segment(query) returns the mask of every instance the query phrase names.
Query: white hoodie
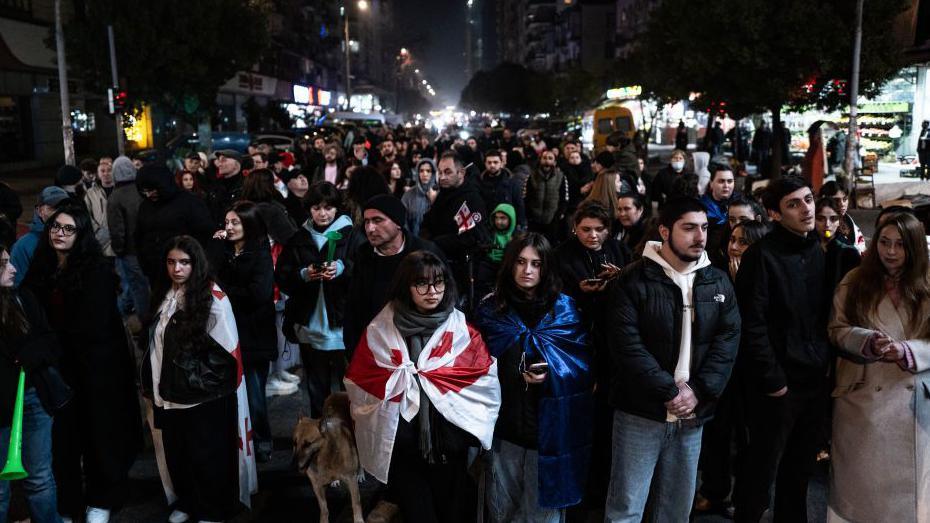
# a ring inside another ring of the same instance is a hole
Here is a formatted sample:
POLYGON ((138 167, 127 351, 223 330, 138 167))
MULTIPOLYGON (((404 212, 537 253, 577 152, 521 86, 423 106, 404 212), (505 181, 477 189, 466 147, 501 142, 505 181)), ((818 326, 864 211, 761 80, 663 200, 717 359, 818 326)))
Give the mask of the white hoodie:
MULTIPOLYGON (((710 265, 710 261, 705 251, 698 260, 690 265, 685 272, 678 272, 661 256, 660 252, 663 246, 662 242, 650 241, 645 246, 643 257, 653 261, 663 268, 664 272, 681 291, 683 306, 682 310, 681 333, 679 355, 674 374, 675 383, 688 382, 690 378, 690 372, 692 344, 691 328, 694 317, 694 310, 692 300, 693 293, 692 289, 696 271, 710 265)), ((675 421, 679 419, 671 413, 667 411, 667 421, 675 421)))

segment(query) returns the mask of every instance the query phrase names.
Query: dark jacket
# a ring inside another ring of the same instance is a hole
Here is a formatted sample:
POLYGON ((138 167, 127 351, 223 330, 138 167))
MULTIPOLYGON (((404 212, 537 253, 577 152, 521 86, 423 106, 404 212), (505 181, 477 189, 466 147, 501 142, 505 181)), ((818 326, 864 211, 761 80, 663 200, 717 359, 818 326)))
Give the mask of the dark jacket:
POLYGON ((526 184, 526 207, 527 221, 539 225, 549 225, 555 220, 559 220, 563 217, 568 206, 569 196, 569 189, 567 179, 557 167, 547 174, 538 169, 531 174, 526 184))
POLYGON ((623 269, 631 260, 630 250, 623 244, 617 240, 607 238, 600 251, 592 251, 584 246, 575 235, 568 240, 564 242, 557 248, 556 253, 563 285, 563 292, 574 299, 587 326, 591 326, 602 319, 606 312, 606 291, 590 293, 581 291, 579 283, 585 279, 594 278, 604 270, 600 264, 611 263, 623 269))
POLYGON ((326 252, 320 252, 309 231, 302 227, 290 239, 279 257, 275 273, 275 279, 279 287, 288 297, 286 302, 282 330, 287 339, 293 343, 297 342, 294 325, 306 325, 316 309, 320 289, 322 285, 327 318, 331 327, 335 328, 343 326, 343 318, 349 286, 349 276, 352 272, 352 263, 347 259, 349 239, 353 228, 349 225, 338 230, 343 238, 337 242, 334 260, 342 260, 345 265, 343 275, 327 282, 315 281, 305 281, 301 276, 301 270, 312 264, 322 264, 326 258, 326 252))
POLYGON ((135 233, 139 208, 142 202, 142 198, 134 181, 119 183, 107 199, 107 222, 110 235, 111 247, 117 256, 135 255, 137 247, 133 237, 135 233))
POLYGON ((649 188, 649 195, 650 201, 657 203, 661 208, 672 192, 675 180, 679 177, 686 173, 686 170, 677 173, 668 165, 658 171, 653 179, 649 188))
POLYGON ((774 393, 786 386, 808 388, 819 385, 826 376, 831 358, 826 329, 831 298, 825 290, 825 256, 814 233, 801 237, 776 224, 770 233, 749 247, 742 257, 735 284, 741 313, 743 336, 740 355, 741 373, 762 393, 774 393))
POLYGON ((507 169, 503 168, 497 176, 492 176, 486 171, 479 176, 478 183, 482 198, 487 209, 493 209, 503 202, 513 205, 516 215, 516 225, 520 228, 525 228, 527 224, 524 204, 522 183, 507 169))
POLYGON ((4 338, 0 336, 0 427, 10 426, 17 389, 20 366, 26 367, 26 389, 34 386, 45 411, 53 415, 56 406, 53 401, 49 390, 39 375, 49 368, 57 366, 60 349, 56 336, 49 325, 45 313, 32 293, 25 289, 19 291, 17 295, 24 315, 29 325, 27 333, 21 336, 4 338))
POLYGON ((837 238, 828 243, 825 253, 825 268, 824 291, 827 296, 833 296, 839 284, 849 271, 859 266, 861 261, 861 256, 858 250, 854 247, 842 242, 837 238))
POLYGON ((84 450, 106 462, 107 470, 128 471, 141 445, 141 421, 135 383, 135 365, 120 314, 117 309, 118 279, 112 267, 104 262, 88 266, 81 274, 80 286, 64 284, 54 266, 44 266, 40 259, 35 259, 23 285, 34 294, 45 312, 61 346, 58 370, 74 392, 72 404, 78 419, 95 421, 70 428, 80 431, 91 447, 84 450))
POLYGON ((192 194, 177 187, 170 172, 166 169, 152 168, 145 166, 138 172, 137 183, 140 188, 153 188, 158 190, 160 196, 156 202, 144 198, 139 207, 135 236, 135 243, 143 271, 150 281, 154 281, 158 272, 166 270, 161 259, 166 242, 178 235, 187 234, 198 240, 202 245, 206 245, 216 229, 207 207, 203 200, 192 194))
MULTIPOLYGON (((679 391, 674 379, 674 371, 678 361, 682 327, 682 292, 655 261, 645 258, 628 266, 611 290, 612 305, 608 311, 609 345, 614 378, 611 388, 610 405, 625 412, 660 422, 666 421, 667 411, 664 403, 676 397, 679 391)), ((694 309, 693 313, 690 378, 688 383, 699 401, 695 414, 698 421, 703 423, 712 417, 716 402, 727 384, 736 356, 740 338, 740 317, 733 288, 727 275, 712 266, 696 270, 692 289, 694 309)))
POLYGON ((210 262, 215 274, 216 282, 229 298, 235 318, 243 361, 247 363, 257 363, 275 360, 277 353, 277 340, 273 294, 274 284, 274 270, 269 246, 264 237, 261 241, 251 242, 245 246, 238 256, 234 254, 234 248, 231 242, 215 239, 210 244, 210 262))
POLYGON ((285 244, 297 230, 297 227, 304 222, 297 223, 290 217, 284 203, 277 201, 257 202, 258 212, 265 226, 269 237, 276 243, 285 244))
POLYGON ((0 242, 2 242, 8 247, 14 243, 16 239, 16 223, 18 219, 22 214, 23 210, 18 194, 7 184, 0 182, 0 242))
POLYGON ((300 227, 310 216, 309 212, 305 209, 301 198, 298 197, 293 193, 289 191, 283 203, 288 215, 293 221, 296 226, 300 227))
POLYGON ((343 338, 349 360, 366 327, 387 303, 389 288, 399 264, 406 255, 417 250, 429 250, 442 258, 442 252, 433 243, 405 233, 405 250, 392 256, 381 256, 375 253, 373 247, 366 241, 358 247, 352 259, 353 263, 343 319, 343 338))
POLYGON ((423 235, 436 244, 450 261, 459 262, 464 260, 466 254, 474 250, 480 245, 486 245, 490 241, 489 230, 482 222, 488 219, 487 208, 477 186, 467 181, 458 188, 441 189, 432 207, 424 216, 421 228, 423 235), (456 220, 460 210, 464 214, 467 208, 474 226, 467 230, 460 232, 460 227, 456 220))

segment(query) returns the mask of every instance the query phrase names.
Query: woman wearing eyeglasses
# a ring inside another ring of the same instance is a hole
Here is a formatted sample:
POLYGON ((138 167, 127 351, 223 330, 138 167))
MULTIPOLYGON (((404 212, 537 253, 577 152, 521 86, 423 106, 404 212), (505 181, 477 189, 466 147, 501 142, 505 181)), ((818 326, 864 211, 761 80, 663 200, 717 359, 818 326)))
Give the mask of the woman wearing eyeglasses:
POLYGON ((372 320, 354 353, 344 381, 350 398, 360 462, 367 472, 387 485, 393 501, 400 507, 404 520, 418 523, 475 521, 475 487, 466 471, 468 448, 480 446, 486 449, 490 447, 500 402, 500 389, 496 361, 490 355, 479 333, 466 322, 464 314, 455 308, 455 285, 449 267, 438 256, 426 251, 414 251, 402 261, 395 275, 388 305, 372 320))
POLYGON ((50 216, 24 284, 36 297, 43 308, 62 346, 59 368, 65 381, 73 389, 74 399, 56 414, 53 430, 53 465, 58 487, 59 512, 65 517, 79 519, 86 513, 87 523, 108 522, 111 510, 119 507, 125 497, 128 473, 141 443, 141 423, 133 377, 135 373, 121 317, 117 309, 118 279, 111 265, 105 262, 86 210, 78 204, 65 204, 50 216))

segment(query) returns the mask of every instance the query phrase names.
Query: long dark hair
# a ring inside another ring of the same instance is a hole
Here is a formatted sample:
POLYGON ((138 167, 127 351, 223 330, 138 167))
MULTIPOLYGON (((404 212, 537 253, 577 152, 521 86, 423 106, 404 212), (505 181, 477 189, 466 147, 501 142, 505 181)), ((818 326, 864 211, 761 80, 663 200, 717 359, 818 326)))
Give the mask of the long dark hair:
POLYGON ((415 310, 415 305, 412 298, 410 288, 419 280, 434 281, 440 279, 444 280, 445 286, 443 297, 436 310, 443 311, 452 308, 456 302, 456 285, 450 268, 444 261, 430 251, 420 250, 408 254, 401 262, 396 271, 388 294, 391 301, 399 302, 411 310, 415 310))
MULTIPOLYGON (((869 316, 875 313, 882 298, 887 294, 884 288, 887 274, 877 251, 880 236, 883 230, 889 227, 896 228, 903 239, 906 256, 905 265, 901 274, 898 286, 902 300, 910 313, 911 329, 917 328, 926 318, 922 317, 922 306, 930 300, 930 276, 928 276, 928 251, 924 229, 920 221, 912 215, 905 213, 899 213, 886 219, 877 230, 858 268, 850 273, 849 288, 844 305, 844 310, 851 324, 858 326, 870 326, 869 316)), ((928 322, 924 332, 918 333, 917 337, 922 338, 930 335, 930 322, 928 322)))
POLYGON ((245 244, 252 245, 259 243, 266 238, 267 234, 265 223, 260 215, 258 205, 250 201, 238 201, 231 206, 226 213, 233 212, 238 216, 242 224, 245 244))
POLYGON ((242 199, 257 203, 274 201, 278 201, 282 199, 281 194, 275 189, 274 182, 274 173, 268 169, 257 169, 250 172, 243 182, 242 199))
MULTIPOLYGON (((27 333, 29 329, 29 323, 21 307, 18 302, 14 288, 0 287, 0 333, 6 339, 23 335, 27 333)), ((9 256, 10 252, 6 245, 0 243, 0 254, 6 252, 9 256)), ((0 272, 6 267, 0 266, 0 272)))
POLYGON ((536 290, 535 300, 543 301, 547 310, 553 307, 561 292, 562 284, 559 275, 553 248, 547 239, 541 234, 532 232, 520 236, 514 237, 506 248, 496 282, 495 293, 499 312, 505 311, 511 303, 518 301, 525 301, 527 297, 525 292, 518 287, 514 279, 514 268, 520 255, 524 248, 531 247, 536 250, 541 260, 540 275, 540 280, 536 290))
POLYGON ((211 271, 204 249, 196 239, 187 235, 181 235, 170 240, 162 251, 161 258, 161 269, 156 275, 153 287, 151 311, 157 311, 172 285, 167 269, 167 255, 172 250, 179 250, 191 257, 191 274, 184 286, 184 292, 179 309, 174 316, 178 319, 179 339, 195 340, 194 347, 199 345, 196 341, 204 339, 207 335, 207 324, 210 314, 213 298, 212 294, 213 282, 211 271))
POLYGON ((83 285, 83 277, 105 263, 101 248, 94 234, 91 218, 82 204, 74 202, 67 202, 62 205, 46 220, 44 230, 36 248, 35 254, 24 282, 25 285, 41 288, 56 287, 66 292, 79 291, 83 285), (57 218, 64 214, 69 216, 74 220, 76 229, 73 247, 67 254, 66 263, 59 270, 57 253, 50 243, 51 229, 57 218))

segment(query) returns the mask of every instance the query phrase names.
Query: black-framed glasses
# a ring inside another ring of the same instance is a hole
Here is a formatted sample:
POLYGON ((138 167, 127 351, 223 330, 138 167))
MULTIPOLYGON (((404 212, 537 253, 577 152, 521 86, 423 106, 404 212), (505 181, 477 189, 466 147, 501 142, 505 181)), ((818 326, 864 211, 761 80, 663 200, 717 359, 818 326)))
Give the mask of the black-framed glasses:
POLYGON ((421 280, 415 282, 413 286, 419 295, 424 296, 428 294, 431 286, 435 293, 443 293, 445 289, 445 280, 439 279, 432 282, 421 280))
POLYGON ((64 236, 69 237, 74 235, 78 230, 76 226, 68 224, 61 224, 58 222, 53 222, 50 226, 50 233, 55 234, 61 232, 64 236))

